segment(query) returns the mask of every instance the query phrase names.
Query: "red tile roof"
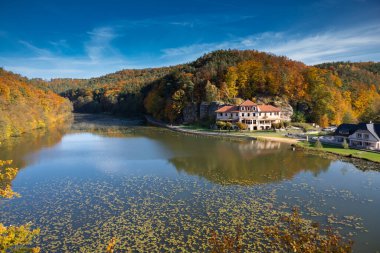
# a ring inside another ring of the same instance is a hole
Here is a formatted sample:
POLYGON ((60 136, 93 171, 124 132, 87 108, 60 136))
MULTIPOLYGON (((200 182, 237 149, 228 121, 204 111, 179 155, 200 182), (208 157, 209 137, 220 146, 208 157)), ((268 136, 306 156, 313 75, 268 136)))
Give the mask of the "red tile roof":
POLYGON ((258 107, 259 111, 266 112, 279 112, 282 111, 278 108, 271 105, 258 105, 258 107))
POLYGON ((224 106, 215 111, 217 113, 233 112, 238 112, 238 107, 236 106, 224 106))
POLYGON ((255 106, 256 104, 250 100, 248 100, 244 101, 244 102, 239 105, 241 106, 255 106))

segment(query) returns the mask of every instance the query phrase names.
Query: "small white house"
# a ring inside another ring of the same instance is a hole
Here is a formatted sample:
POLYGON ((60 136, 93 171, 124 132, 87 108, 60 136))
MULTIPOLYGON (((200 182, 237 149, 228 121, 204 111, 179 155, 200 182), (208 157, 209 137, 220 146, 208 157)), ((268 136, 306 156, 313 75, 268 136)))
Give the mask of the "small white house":
POLYGON ((380 124, 368 123, 370 124, 363 123, 358 124, 341 124, 337 129, 331 141, 332 143, 341 144, 346 140, 350 147, 355 148, 361 149, 380 150, 380 124))
POLYGON ((352 134, 348 137, 350 146, 356 148, 360 148, 374 150, 380 150, 380 124, 376 124, 370 123, 372 124, 359 124, 359 126, 357 130, 352 134))

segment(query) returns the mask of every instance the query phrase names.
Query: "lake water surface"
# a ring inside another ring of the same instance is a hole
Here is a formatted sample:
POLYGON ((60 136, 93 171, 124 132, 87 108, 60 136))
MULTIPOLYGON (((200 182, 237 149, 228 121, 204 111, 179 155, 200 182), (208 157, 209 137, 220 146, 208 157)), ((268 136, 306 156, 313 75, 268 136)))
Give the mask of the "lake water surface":
POLYGON ((42 230, 36 242, 44 252, 103 252, 108 241, 113 237, 119 238, 117 249, 147 252, 176 250, 193 252, 206 251, 211 229, 226 234, 233 234, 237 226, 242 226, 244 250, 251 252, 270 252, 274 249, 268 243, 263 231, 263 227, 274 225, 281 216, 295 206, 299 206, 304 217, 334 228, 355 241, 354 252, 380 252, 380 172, 362 171, 349 163, 289 150, 289 145, 273 142, 235 141, 181 134, 158 128, 145 126, 105 127, 97 128, 95 123, 91 128, 75 127, 71 129, 53 129, 47 132, 24 135, 0 146, 0 159, 12 159, 20 171, 12 186, 22 197, 0 202, 0 221, 6 224, 20 224, 31 222, 42 230))

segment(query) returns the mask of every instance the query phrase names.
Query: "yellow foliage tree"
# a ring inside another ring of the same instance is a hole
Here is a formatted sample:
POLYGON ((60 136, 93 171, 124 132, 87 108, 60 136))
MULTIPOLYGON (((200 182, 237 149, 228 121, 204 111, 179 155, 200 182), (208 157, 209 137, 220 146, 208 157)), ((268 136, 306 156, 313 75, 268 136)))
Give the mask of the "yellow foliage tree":
MULTIPOLYGON (((9 226, 7 227, 0 223, 0 252, 12 252, 16 253, 27 252, 36 253, 40 252, 40 247, 27 247, 26 245, 30 244, 32 240, 35 236, 39 234, 40 230, 38 229, 31 229, 31 224, 29 224, 18 226, 9 226)), ((18 170, 17 168, 13 168, 7 167, 12 164, 12 160, 5 160, 7 161, 0 160, 0 197, 7 198, 12 198, 19 195, 12 190, 11 185, 12 180, 17 176, 18 170)))

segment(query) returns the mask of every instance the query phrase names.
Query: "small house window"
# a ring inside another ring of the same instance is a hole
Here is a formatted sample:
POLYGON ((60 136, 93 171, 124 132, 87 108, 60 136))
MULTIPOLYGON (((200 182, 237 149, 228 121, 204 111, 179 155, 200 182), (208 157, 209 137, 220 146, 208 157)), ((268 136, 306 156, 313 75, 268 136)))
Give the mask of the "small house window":
POLYGON ((248 118, 250 115, 250 113, 247 113, 248 118))
POLYGON ((227 116, 227 113, 225 113, 225 116, 227 116))
POLYGON ((220 112, 220 116, 223 116, 222 112, 221 114, 220 112))
POLYGON ((242 116, 244 116, 244 113, 242 113, 242 116))
POLYGON ((362 134, 361 133, 357 133, 357 138, 361 138, 362 136, 362 134))
POLYGON ((364 138, 367 139, 369 139, 369 135, 368 134, 364 134, 364 138))

